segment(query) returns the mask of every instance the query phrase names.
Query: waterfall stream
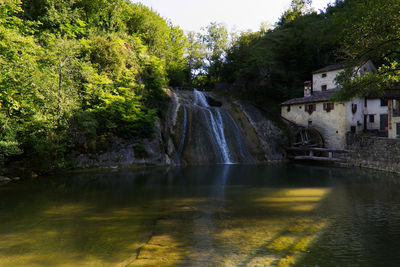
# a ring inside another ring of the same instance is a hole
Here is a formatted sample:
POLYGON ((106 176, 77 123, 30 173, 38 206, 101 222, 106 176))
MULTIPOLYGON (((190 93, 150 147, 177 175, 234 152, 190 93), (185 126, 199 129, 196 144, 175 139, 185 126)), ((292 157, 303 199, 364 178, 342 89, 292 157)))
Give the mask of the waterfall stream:
MULTIPOLYGON (((181 105, 182 116, 178 127, 180 135, 178 139, 176 152, 174 158, 175 165, 190 164, 225 164, 248 163, 254 163, 254 160, 248 151, 244 140, 240 130, 232 117, 226 109, 210 105, 208 101, 213 97, 195 89, 192 91, 175 91, 181 105)), ((214 99, 213 101, 219 102, 214 99)))
POLYGON ((224 165, 225 164, 233 164, 226 139, 224 131, 224 125, 222 117, 219 108, 212 108, 208 103, 204 93, 194 89, 194 104, 202 107, 203 113, 207 121, 209 121, 210 129, 213 133, 212 135, 221 155, 222 155, 224 165))

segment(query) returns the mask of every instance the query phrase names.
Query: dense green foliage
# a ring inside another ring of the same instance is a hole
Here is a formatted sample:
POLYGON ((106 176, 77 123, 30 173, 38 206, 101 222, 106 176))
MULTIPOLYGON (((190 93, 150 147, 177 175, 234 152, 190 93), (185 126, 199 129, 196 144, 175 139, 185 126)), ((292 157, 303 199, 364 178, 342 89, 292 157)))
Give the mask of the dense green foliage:
POLYGON ((400 2, 396 0, 338 0, 325 10, 318 13, 310 8, 310 0, 292 0, 291 6, 281 17, 272 30, 263 28, 258 32, 244 32, 232 40, 232 44, 225 51, 225 57, 221 60, 216 60, 212 62, 202 79, 206 78, 207 82, 202 83, 208 85, 221 82, 226 83, 238 91, 241 96, 264 105, 274 103, 276 108, 278 103, 290 98, 302 96, 303 90, 303 82, 311 79, 311 72, 327 65, 342 62, 348 63, 348 71, 338 78, 338 85, 343 88, 336 97, 342 99, 346 99, 359 95, 365 95, 371 93, 381 93, 386 89, 398 88, 400 77, 399 57, 400 53, 400 2), (357 67, 368 60, 372 60, 379 70, 376 74, 365 75, 361 77, 357 76, 357 67))
POLYGON ((335 97, 339 99, 347 99, 356 96, 362 96, 368 94, 378 94, 382 93, 386 90, 399 89, 400 75, 400 1, 396 0, 377 0, 373 1, 347 0, 340 4, 341 11, 336 17, 335 26, 339 31, 339 35, 342 39, 342 48, 345 53, 349 66, 348 70, 344 73, 338 79, 343 89, 335 97), (370 59, 379 67, 376 73, 361 76, 357 75, 361 63, 365 62, 370 59))
POLYGON ((39 171, 62 167, 66 167, 71 150, 91 150, 102 140, 116 136, 127 138, 142 138, 151 136, 154 122, 162 114, 166 104, 166 97, 162 88, 170 85, 182 85, 187 78, 187 69, 184 56, 187 39, 182 30, 170 24, 153 11, 144 6, 124 0, 63 0, 59 1, 45 0, 0 0, 0 139, 0 166, 10 158, 26 160, 39 171))
POLYGON ((397 88, 400 81, 400 2, 396 0, 338 0, 325 10, 318 13, 310 8, 310 0, 293 0, 289 9, 284 12, 274 28, 262 24, 259 32, 229 33, 224 24, 212 22, 199 33, 189 32, 186 36, 180 28, 173 25, 147 7, 124 0, 0 0, 0 167, 7 161, 25 160, 40 171, 66 167, 72 151, 92 152, 115 136, 138 139, 151 136, 155 121, 163 116, 167 101, 163 88, 169 86, 175 87, 230 88, 239 96, 278 110, 280 102, 289 98, 301 96, 303 92, 303 82, 311 79, 311 72, 326 65, 345 61, 350 68, 337 79, 343 89, 335 97, 342 99, 397 88), (356 67, 370 58, 378 68, 377 73, 358 77, 356 67))
MULTIPOLYGON (((205 75, 196 78, 206 80, 203 84, 207 87, 217 83, 227 83, 239 92, 241 96, 262 104, 274 102, 276 107, 283 100, 302 95, 304 81, 310 80, 310 73, 316 69, 336 61, 335 52, 338 47, 338 40, 329 29, 329 12, 319 14, 311 11, 309 0, 293 0, 290 8, 284 13, 274 29, 270 29, 263 24, 259 32, 243 32, 228 39, 228 34, 222 34, 224 30, 216 24, 211 24, 207 29, 206 36, 215 36, 217 40, 210 44, 229 44, 227 45, 215 45, 218 54, 212 52, 216 49, 212 46, 204 46, 211 56, 206 65, 207 70, 205 75), (219 34, 213 34, 217 27, 219 34)), ((200 35, 196 40, 205 40, 200 35)), ((204 41, 205 45, 211 43, 204 41)))

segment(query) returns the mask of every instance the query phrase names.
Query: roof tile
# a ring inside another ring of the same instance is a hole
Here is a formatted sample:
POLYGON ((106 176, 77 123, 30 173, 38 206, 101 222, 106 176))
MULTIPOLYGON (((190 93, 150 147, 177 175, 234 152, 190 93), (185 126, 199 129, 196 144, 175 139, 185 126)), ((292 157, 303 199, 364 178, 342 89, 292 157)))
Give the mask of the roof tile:
POLYGON ((320 102, 329 101, 331 96, 334 92, 338 91, 337 87, 336 89, 332 89, 325 91, 316 91, 310 96, 298 98, 291 99, 284 102, 280 105, 290 105, 294 104, 311 103, 320 102))
POLYGON ((323 68, 317 70, 311 73, 315 74, 323 72, 326 72, 335 70, 344 69, 346 66, 346 64, 342 63, 340 64, 336 64, 327 66, 323 68))

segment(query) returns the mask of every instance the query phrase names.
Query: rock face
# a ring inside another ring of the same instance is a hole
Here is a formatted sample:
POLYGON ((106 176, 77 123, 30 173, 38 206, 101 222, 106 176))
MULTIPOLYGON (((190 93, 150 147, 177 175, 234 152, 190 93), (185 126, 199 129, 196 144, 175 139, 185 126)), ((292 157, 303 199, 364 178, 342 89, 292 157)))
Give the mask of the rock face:
POLYGON ((238 123, 248 140, 248 142, 252 152, 257 155, 258 160, 263 161, 280 161, 285 159, 285 151, 282 147, 288 142, 281 129, 276 126, 273 122, 265 117, 260 110, 251 104, 240 100, 233 102, 239 107, 239 112, 231 112, 234 113, 243 113, 243 115, 237 114, 242 117, 237 119, 242 121, 242 123, 238 123), (242 118, 244 114, 245 118, 242 118))
POLYGON ((188 112, 188 119, 186 143, 181 156, 190 164, 219 164, 242 163, 253 163, 254 161, 247 148, 240 131, 235 122, 228 112, 224 109, 215 109, 211 107, 202 107, 197 105, 193 105, 187 108, 188 112))
POLYGON ((145 139, 139 142, 135 140, 125 140, 118 138, 114 138, 111 142, 111 147, 106 152, 93 154, 81 154, 76 157, 75 163, 75 167, 80 168, 107 168, 122 167, 145 166, 157 166, 170 165, 171 161, 167 154, 164 151, 162 143, 162 138, 160 125, 158 122, 155 128, 155 137, 150 139, 145 139))
POLYGON ((251 105, 241 101, 231 103, 219 99, 211 93, 195 93, 191 91, 177 91, 165 90, 171 100, 163 123, 157 123, 154 137, 140 141, 115 138, 110 141, 106 151, 97 153, 77 155, 75 159, 75 168, 110 168, 140 166, 152 166, 233 163, 253 163, 281 160, 285 157, 281 145, 284 139, 282 131, 270 121, 266 119, 258 109, 251 105), (194 98, 203 96, 202 103, 194 98))
POLYGON ((177 95, 174 91, 168 90, 167 89, 167 93, 171 100, 168 109, 166 121, 163 131, 164 138, 167 144, 167 154, 170 159, 171 157, 171 165, 183 165, 185 164, 180 157, 180 152, 177 153, 177 150, 183 149, 184 143, 184 138, 181 136, 184 135, 186 130, 186 126, 184 124, 187 118, 185 118, 187 115, 182 107, 182 99, 179 99, 177 95))
MULTIPOLYGON (((231 163, 252 163, 274 161, 279 161, 284 159, 285 153, 282 146, 286 141, 282 131, 269 120, 265 118, 261 112, 253 106, 242 101, 238 101, 233 104, 226 101, 219 100, 216 96, 211 93, 205 93, 205 104, 196 103, 196 93, 189 91, 178 92, 176 96, 181 104, 177 112, 179 115, 185 106, 187 114, 187 122, 184 148, 181 155, 185 162, 189 164, 205 164, 226 163, 220 155, 222 153, 216 149, 219 139, 212 136, 219 130, 213 131, 210 130, 213 124, 218 124, 218 117, 220 117, 223 124, 223 135, 225 144, 229 151, 229 158, 231 163), (207 106, 206 110, 203 106, 207 106)), ((179 129, 177 133, 182 131, 182 124, 178 118, 177 125, 179 129)), ((179 138, 175 137, 175 143, 179 143, 179 138)), ((183 116, 176 116, 179 118, 183 116)))

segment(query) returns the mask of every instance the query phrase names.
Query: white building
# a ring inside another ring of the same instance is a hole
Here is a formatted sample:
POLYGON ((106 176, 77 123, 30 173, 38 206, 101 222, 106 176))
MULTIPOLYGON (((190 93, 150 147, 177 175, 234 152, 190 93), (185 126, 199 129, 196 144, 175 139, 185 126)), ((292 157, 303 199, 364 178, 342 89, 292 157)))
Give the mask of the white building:
MULTIPOLYGON (((398 90, 389 90, 384 93, 383 98, 387 100, 387 107, 388 111, 387 122, 388 137, 391 138, 400 138, 400 90, 396 89, 398 90)), ((381 120, 381 125, 382 123, 382 118, 381 120)))
MULTIPOLYGON (((322 135, 324 139, 326 147, 333 148, 345 148, 345 143, 346 133, 350 131, 356 133, 363 131, 375 131, 376 134, 387 135, 388 129, 388 101, 377 97, 356 98, 351 101, 343 102, 335 102, 330 100, 333 93, 338 90, 335 81, 336 76, 343 71, 345 66, 342 64, 325 67, 313 72, 312 82, 305 82, 304 91, 304 97, 291 99, 281 104, 281 114, 284 118, 297 124, 307 127, 311 126, 317 129, 322 135)), ((359 75, 369 72, 377 71, 370 60, 359 68, 359 75)))

